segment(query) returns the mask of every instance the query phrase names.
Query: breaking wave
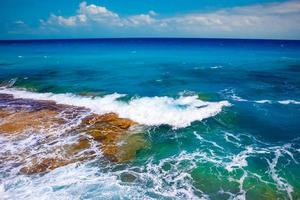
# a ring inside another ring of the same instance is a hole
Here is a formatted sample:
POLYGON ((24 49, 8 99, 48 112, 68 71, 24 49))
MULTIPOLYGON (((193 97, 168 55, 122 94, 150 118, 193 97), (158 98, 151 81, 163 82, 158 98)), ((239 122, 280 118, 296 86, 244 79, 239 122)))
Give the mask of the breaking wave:
POLYGON ((63 104, 87 108, 98 114, 103 114, 111 112, 117 113, 121 118, 128 118, 142 124, 150 126, 169 125, 175 128, 181 128, 189 126, 193 122, 202 120, 216 115, 221 112, 223 107, 230 106, 229 101, 211 102, 201 101, 197 96, 181 96, 177 98, 165 97, 167 96, 159 97, 147 97, 133 98, 128 102, 121 101, 119 98, 126 96, 126 95, 116 93, 104 96, 105 97, 85 97, 72 94, 69 93, 65 94, 41 93, 32 92, 24 90, 11 88, 1 88, 0 93, 12 94, 16 98, 27 98, 37 100, 49 100, 54 101, 59 104, 63 104))

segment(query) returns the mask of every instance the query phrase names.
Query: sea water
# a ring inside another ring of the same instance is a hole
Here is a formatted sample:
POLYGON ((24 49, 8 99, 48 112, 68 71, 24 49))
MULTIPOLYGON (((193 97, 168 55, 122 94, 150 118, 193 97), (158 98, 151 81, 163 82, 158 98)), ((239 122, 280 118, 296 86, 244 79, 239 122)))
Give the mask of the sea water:
MULTIPOLYGON (((16 98, 28 98, 38 100, 52 100, 56 103, 88 108, 94 113, 101 114, 113 112, 124 118, 128 118, 146 127, 143 133, 148 143, 147 147, 137 152, 135 158, 127 162, 103 164, 101 156, 89 161, 67 165, 46 173, 31 175, 25 175, 13 170, 14 166, 10 163, 0 163, 0 198, 7 199, 300 199, 300 45, 300 41, 262 40, 201 39, 141 39, 100 39, 66 40, 0 41, 0 93, 11 94, 16 98)), ((25 148, 38 140, 36 135, 25 139, 13 141, 0 132, 0 157, 19 148, 25 148)))

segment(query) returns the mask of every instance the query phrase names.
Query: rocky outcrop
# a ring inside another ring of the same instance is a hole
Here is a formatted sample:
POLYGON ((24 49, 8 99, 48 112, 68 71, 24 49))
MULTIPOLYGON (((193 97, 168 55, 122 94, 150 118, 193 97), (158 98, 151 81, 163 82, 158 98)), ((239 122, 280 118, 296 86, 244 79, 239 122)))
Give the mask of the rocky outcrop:
POLYGON ((137 124, 129 119, 120 118, 114 113, 109 113, 102 115, 93 115, 89 116, 83 120, 82 125, 84 130, 95 140, 102 144, 102 150, 104 155, 112 161, 121 162, 119 161, 129 160, 120 155, 123 145, 118 144, 121 140, 125 138, 125 135, 129 134, 129 128, 137 124))
POLYGON ((36 132, 39 130, 44 129, 48 129, 52 126, 57 126, 60 124, 64 123, 64 120, 56 117, 58 113, 57 112, 57 111, 52 110, 45 109, 41 110, 29 112, 25 110, 20 110, 16 112, 7 111, 3 110, 0 110, 1 123, 0 126, 0 133, 6 133, 10 134, 17 133, 22 133, 26 131, 27 130, 31 130, 32 132, 36 132))
MULTIPOLYGON (((31 155, 24 152, 19 152, 18 159, 21 165, 20 171, 28 174, 44 172, 75 162, 82 162, 86 160, 92 159, 97 156, 95 148, 101 151, 105 159, 114 162, 124 162, 132 159, 138 150, 144 148, 146 143, 139 125, 135 122, 129 119, 120 118, 116 113, 109 113, 101 115, 95 114, 84 108, 75 107, 57 104, 51 101, 39 101, 28 99, 16 99, 9 95, 0 94, 0 132, 5 136, 40 134, 44 138, 35 145, 41 145, 36 147, 41 153, 38 152, 31 155), (59 145, 59 141, 64 141, 66 136, 71 136, 78 138, 73 141, 68 143, 61 142, 59 145), (52 128, 59 131, 50 131, 52 128), (49 152, 49 157, 46 153, 49 152)), ((6 161, 14 159, 16 155, 10 155, 9 153, 4 156, 6 161)))
POLYGON ((44 158, 46 159, 39 160, 35 159, 32 161, 30 166, 23 167, 20 171, 23 173, 30 174, 44 172, 46 172, 71 163, 72 162, 65 160, 67 159, 51 158, 44 158))

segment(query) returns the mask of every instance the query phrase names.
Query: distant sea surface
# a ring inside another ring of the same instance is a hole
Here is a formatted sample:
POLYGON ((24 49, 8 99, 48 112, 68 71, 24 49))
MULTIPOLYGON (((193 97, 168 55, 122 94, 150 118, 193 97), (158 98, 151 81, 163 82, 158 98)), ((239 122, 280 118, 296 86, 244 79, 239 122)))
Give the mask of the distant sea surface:
MULTIPOLYGON (((100 153, 88 160, 73 162, 42 173, 25 174, 19 171, 38 154, 38 160, 53 154, 58 155, 51 143, 44 144, 44 135, 62 135, 56 140, 63 145, 75 140, 76 136, 69 137, 63 134, 70 129, 66 126, 56 129, 46 128, 18 133, 8 133, 1 126, 8 118, 0 117, 0 157, 4 162, 0 161, 0 198, 7 199, 300 199, 300 41, 217 39, 93 39, 71 40, 5 41, 0 41, 0 94, 12 95, 14 99, 23 99, 22 106, 31 101, 51 101, 58 104, 80 108, 99 115, 114 113, 120 117, 132 120, 139 125, 138 137, 143 138, 143 145, 136 145, 136 140, 132 141, 130 146, 138 147, 127 161, 115 162, 108 159, 100 153)), ((16 105, 15 100, 6 100, 0 99, 0 107, 7 112, 11 105, 16 105)), ((76 122, 72 121, 73 125, 81 122, 77 114, 76 122)), ((118 145, 128 142, 125 138, 118 145)))

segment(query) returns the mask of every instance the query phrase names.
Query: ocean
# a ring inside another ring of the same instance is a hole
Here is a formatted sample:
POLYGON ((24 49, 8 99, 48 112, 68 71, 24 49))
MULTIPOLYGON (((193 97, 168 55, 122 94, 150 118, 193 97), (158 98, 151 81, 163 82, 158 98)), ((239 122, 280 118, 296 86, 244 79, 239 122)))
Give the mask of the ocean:
POLYGON ((0 160, 0 199, 271 199, 300 199, 300 41, 284 40, 202 39, 190 39, 136 38, 132 39, 88 39, 0 41, 0 160))

